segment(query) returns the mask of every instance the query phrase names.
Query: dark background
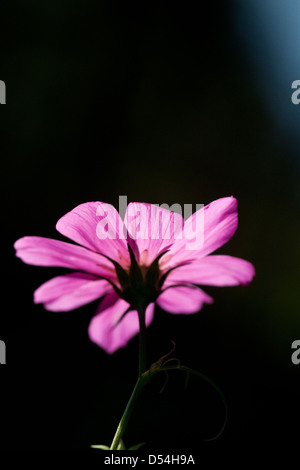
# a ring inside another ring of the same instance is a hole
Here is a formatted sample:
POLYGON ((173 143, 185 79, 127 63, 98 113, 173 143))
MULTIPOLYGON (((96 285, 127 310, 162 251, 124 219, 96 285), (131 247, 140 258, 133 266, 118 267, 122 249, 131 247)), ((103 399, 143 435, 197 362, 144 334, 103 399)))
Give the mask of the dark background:
MULTIPOLYGON (((176 355, 184 363, 210 376, 222 389, 228 402, 229 416, 225 432, 214 442, 204 442, 222 427, 224 412, 217 394, 199 379, 191 378, 189 387, 184 391, 184 376, 173 374, 165 391, 159 394, 164 377, 156 378, 143 393, 125 436, 127 446, 146 441, 145 451, 212 451, 233 443, 291 443, 300 438, 299 367, 291 363, 291 343, 300 336, 299 281, 299 149, 296 136, 287 135, 266 104, 263 93, 274 91, 257 67, 253 57, 271 65, 275 59, 262 48, 261 37, 243 35, 244 26, 237 14, 237 2, 184 3, 164 2, 146 2, 141 5, 117 2, 55 0, 51 2, 2 2, 0 79, 7 85, 7 104, 1 107, 0 130, 2 213, 2 306, 0 318, 0 338, 7 346, 7 366, 1 369, 1 420, 0 449, 88 449, 91 444, 109 444, 136 379, 138 339, 133 339, 127 348, 109 356, 87 338, 87 327, 97 307, 97 302, 68 313, 51 313, 33 304, 32 293, 40 284, 65 270, 27 266, 14 257, 13 242, 24 235, 35 235, 63 239, 55 230, 56 220, 80 203, 97 200, 118 206, 119 195, 127 195, 129 201, 142 201, 155 203, 206 204, 220 197, 234 195, 239 201, 239 228, 233 239, 218 251, 252 261, 258 274, 250 287, 204 289, 216 299, 214 304, 191 316, 171 315, 157 308, 154 321, 148 332, 149 363, 169 351, 171 339, 177 343, 176 355)), ((291 103, 291 82, 300 78, 300 70, 295 73, 273 97, 273 103, 280 99, 299 120, 300 109, 291 103)))

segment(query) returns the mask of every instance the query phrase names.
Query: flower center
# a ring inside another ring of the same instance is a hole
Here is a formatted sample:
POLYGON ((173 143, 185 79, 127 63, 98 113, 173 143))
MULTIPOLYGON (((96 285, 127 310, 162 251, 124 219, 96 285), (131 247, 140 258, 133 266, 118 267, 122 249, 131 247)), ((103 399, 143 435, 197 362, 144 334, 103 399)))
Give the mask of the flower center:
POLYGON ((149 260, 148 254, 148 250, 143 251, 140 257, 140 264, 138 264, 134 255, 132 248, 128 245, 131 263, 129 268, 126 270, 117 263, 114 263, 116 272, 121 288, 119 294, 121 298, 128 302, 133 309, 146 308, 148 305, 156 300, 161 291, 159 261, 164 253, 161 253, 150 265, 146 262, 149 260))

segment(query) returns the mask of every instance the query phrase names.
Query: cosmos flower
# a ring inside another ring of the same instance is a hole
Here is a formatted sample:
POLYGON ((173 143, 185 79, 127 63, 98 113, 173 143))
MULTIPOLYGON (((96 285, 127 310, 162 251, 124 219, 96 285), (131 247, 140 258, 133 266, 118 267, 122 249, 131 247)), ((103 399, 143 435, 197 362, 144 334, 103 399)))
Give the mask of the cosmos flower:
POLYGON ((70 311, 97 299, 103 298, 88 328, 89 338, 110 354, 125 346, 139 331, 138 308, 146 309, 146 327, 153 321, 155 303, 168 312, 175 314, 190 314, 198 312, 204 305, 212 303, 213 299, 201 289, 199 285, 223 286, 248 285, 255 273, 253 265, 242 259, 225 255, 210 255, 234 235, 238 225, 237 202, 234 197, 226 197, 214 201, 193 214, 185 222, 181 215, 154 205, 143 203, 129 203, 123 222, 114 206, 100 202, 90 202, 79 205, 60 219, 56 225, 57 231, 77 244, 35 236, 26 236, 15 242, 16 255, 26 264, 68 268, 75 271, 52 278, 34 291, 34 302, 43 304, 46 309, 52 311, 70 311), (203 221, 203 236, 196 236, 197 216, 203 221))

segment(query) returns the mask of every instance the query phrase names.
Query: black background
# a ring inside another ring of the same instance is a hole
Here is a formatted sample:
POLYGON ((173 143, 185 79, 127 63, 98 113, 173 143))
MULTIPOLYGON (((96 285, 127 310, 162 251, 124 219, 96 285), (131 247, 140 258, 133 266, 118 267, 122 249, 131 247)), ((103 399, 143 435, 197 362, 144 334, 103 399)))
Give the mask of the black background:
POLYGON ((234 238, 219 252, 248 259, 256 266, 257 276, 248 288, 206 288, 216 303, 191 316, 170 315, 157 307, 154 321, 148 332, 148 362, 153 361, 170 350, 170 339, 176 342, 176 355, 184 363, 210 376, 223 390, 229 405, 229 419, 225 430, 215 442, 204 442, 222 427, 224 411, 217 395, 208 385, 193 377, 186 391, 183 376, 172 375, 165 391, 159 394, 164 378, 159 376, 145 389, 125 435, 127 446, 144 441, 146 451, 213 451, 231 443, 291 443, 299 438, 300 403, 299 367, 291 363, 291 343, 300 337, 299 292, 299 198, 298 189, 299 167, 287 140, 273 125, 260 98, 242 47, 235 35, 232 2, 195 3, 147 2, 142 5, 110 2, 57 0, 50 2, 4 2, 1 32, 1 77, 7 85, 7 104, 1 107, 0 129, 2 212, 2 306, 0 320, 0 337, 7 346, 7 366, 1 369, 1 431, 0 448, 34 450, 89 449, 90 444, 109 444, 136 379, 138 339, 133 339, 127 347, 110 356, 88 340, 87 327, 97 307, 97 302, 68 313, 51 313, 33 304, 32 293, 42 283, 65 270, 27 266, 14 257, 13 241, 27 234, 63 239, 55 230, 56 220, 80 203, 97 200, 118 206, 119 195, 127 195, 128 200, 156 203, 205 204, 220 197, 234 195, 239 201, 239 228, 234 238))

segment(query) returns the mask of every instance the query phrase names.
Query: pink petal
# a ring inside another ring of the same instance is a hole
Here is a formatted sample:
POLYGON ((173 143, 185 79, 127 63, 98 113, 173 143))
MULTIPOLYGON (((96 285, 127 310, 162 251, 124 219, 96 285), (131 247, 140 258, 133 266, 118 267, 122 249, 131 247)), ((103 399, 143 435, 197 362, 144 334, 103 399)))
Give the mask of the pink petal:
POLYGON ((162 252, 170 247, 176 238, 182 238, 183 228, 183 219, 181 215, 166 209, 151 204, 143 203, 130 203, 127 208, 125 219, 125 223, 128 233, 130 243, 133 248, 138 259, 143 265, 148 265, 162 252))
POLYGON ((93 274, 110 278, 115 280, 115 272, 111 263, 102 256, 96 253, 91 252, 83 247, 60 241, 42 237, 28 236, 20 239, 15 242, 14 246, 16 250, 16 255, 24 262, 28 264, 40 266, 49 266, 62 267, 80 270, 93 274))
POLYGON ((46 309, 52 311, 69 311, 91 302, 98 298, 99 298, 111 291, 112 289, 109 283, 94 276, 78 272, 56 277, 41 285, 34 293, 34 303, 43 303, 46 309))
MULTIPOLYGON (((119 323, 117 323, 129 306, 128 303, 118 297, 115 293, 111 293, 104 298, 100 305, 96 316, 92 318, 88 330, 90 339, 104 349, 108 354, 112 354, 121 347, 125 347, 130 340, 139 332, 139 323, 137 311, 129 311, 126 315, 119 323)), ((154 304, 150 304, 147 309, 146 314, 146 325, 149 326, 153 319, 154 309, 154 304)))
POLYGON ((124 265, 129 265, 129 256, 127 247, 126 234, 123 233, 123 222, 116 209, 112 206, 108 204, 100 202, 90 202, 79 205, 61 218, 57 223, 56 227, 59 232, 73 241, 90 249, 106 255, 124 265))
POLYGON ((167 279, 168 283, 190 282, 195 284, 206 285, 221 286, 248 285, 252 280, 255 274, 255 270, 252 264, 245 260, 231 256, 221 255, 211 255, 186 265, 177 268, 169 274, 167 279))
POLYGON ((162 308, 170 313, 189 314, 198 312, 202 307, 204 303, 213 303, 213 299, 200 289, 196 287, 180 286, 175 286, 167 289, 159 296, 157 300, 157 304, 162 308))
POLYGON ((202 257, 211 253, 226 243, 234 234, 238 225, 237 200, 233 197, 225 197, 212 202, 192 215, 185 223, 184 227, 185 243, 179 240, 175 242, 171 250, 174 255, 172 262, 173 265, 185 259, 190 259, 196 254, 197 257, 202 257), (200 226, 197 233, 197 219, 200 226), (185 245, 183 249, 183 244, 185 245))

